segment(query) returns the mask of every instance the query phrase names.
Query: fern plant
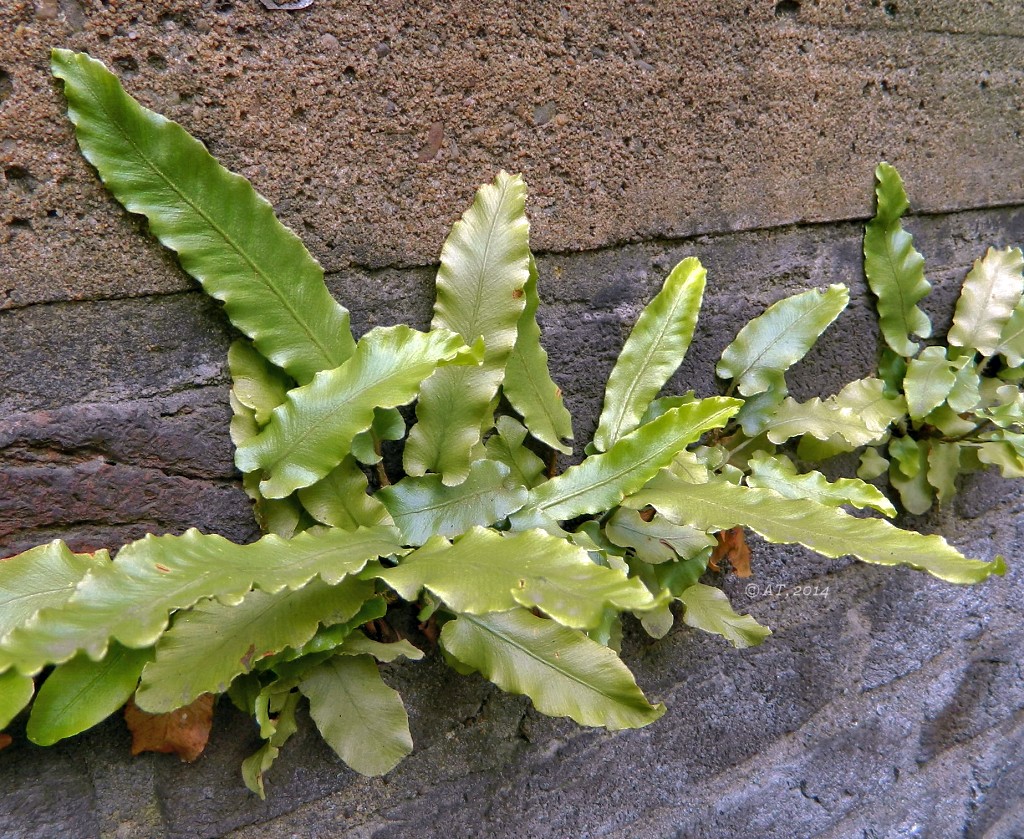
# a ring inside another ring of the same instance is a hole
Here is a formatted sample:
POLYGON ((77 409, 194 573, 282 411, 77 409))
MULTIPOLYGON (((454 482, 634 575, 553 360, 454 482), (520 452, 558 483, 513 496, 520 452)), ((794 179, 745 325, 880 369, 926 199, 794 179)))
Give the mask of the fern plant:
MULTIPOLYGON (((858 476, 870 480, 886 474, 905 511, 918 515, 949 501, 955 494, 958 475, 995 466, 1007 478, 1024 477, 1024 397, 1020 385, 1024 378, 1024 256, 1019 248, 989 249, 966 274, 945 341, 923 341, 932 337, 931 319, 919 306, 932 289, 925 277, 925 262, 901 220, 909 205, 900 175, 890 164, 882 163, 876 169, 877 212, 866 228, 864 238, 864 271, 875 298, 883 341, 878 372, 884 414, 877 417, 885 431, 863 449, 858 476)), ((800 444, 799 454, 817 460, 856 448, 854 440, 822 442, 808 438, 800 444)), ((835 399, 835 404, 862 412, 864 404, 841 393, 835 399)))
POLYGON ((648 701, 617 653, 622 614, 636 615, 651 635, 663 636, 673 624, 672 604, 682 602, 684 621, 744 646, 761 641, 770 631, 734 611, 721 590, 700 582, 720 531, 742 525, 775 542, 801 543, 829 557, 853 554, 872 563, 918 567, 954 583, 976 582, 1003 571, 1003 560, 968 560, 943 540, 845 513, 842 504, 894 512, 876 490, 858 479, 830 482, 818 473, 802 473, 776 446, 800 433, 851 444, 877 439, 896 406, 878 378, 849 386, 861 409, 819 400, 798 404, 786 395, 785 374, 847 304, 844 287, 805 292, 779 302, 742 329, 717 368, 730 385, 725 396, 659 396, 692 340, 707 276, 692 257, 675 267, 632 331, 610 377, 598 428, 585 460, 557 474, 557 453, 571 454, 572 424, 540 343, 536 265, 530 253, 523 180, 503 172, 482 188, 443 246, 431 330, 383 326, 353 340, 347 311, 327 293, 321 268, 245 179, 224 169, 183 128, 140 106, 97 60, 55 49, 52 69, 63 85, 81 148, 113 195, 130 211, 140 214, 244 335, 228 351, 236 462, 265 536, 246 546, 200 532, 148 537, 109 553, 75 554, 59 540, 0 562, 0 728, 31 704, 27 736, 44 746, 87 729, 129 702, 152 714, 172 712, 208 695, 225 694, 255 719, 265 744, 242 765, 246 785, 263 796, 263 777, 296 727, 296 711, 303 698, 321 734, 347 765, 368 776, 386 773, 413 748, 402 700, 379 675, 378 662, 422 658, 423 651, 389 628, 388 614, 415 603, 425 644, 435 639, 448 663, 460 673, 478 672, 506 691, 527 695, 540 712, 611 729, 642 727, 660 718, 665 707, 648 701), (401 471, 382 462, 383 443, 404 440, 401 471), (416 403, 411 431, 397 408, 416 403))

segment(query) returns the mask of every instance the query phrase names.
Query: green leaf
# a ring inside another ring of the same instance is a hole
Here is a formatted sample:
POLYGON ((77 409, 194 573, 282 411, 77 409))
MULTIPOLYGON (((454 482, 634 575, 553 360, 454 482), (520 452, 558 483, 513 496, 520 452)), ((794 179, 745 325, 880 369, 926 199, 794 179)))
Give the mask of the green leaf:
POLYGON ((735 421, 741 428, 745 436, 752 438, 762 433, 772 420, 788 395, 788 390, 783 382, 772 389, 754 395, 745 399, 742 407, 735 417, 735 421))
POLYGON ((837 506, 848 504, 858 509, 872 508, 890 517, 895 516, 897 512, 890 501, 875 487, 861 480, 841 478, 831 482, 820 472, 814 471, 798 474, 795 464, 782 454, 772 456, 759 451, 749 460, 750 474, 747 479, 748 486, 772 490, 786 498, 811 500, 827 506, 837 506))
POLYGON ((902 398, 903 392, 903 381, 907 368, 907 359, 887 346, 881 350, 878 368, 878 373, 884 384, 884 391, 887 396, 898 398, 902 398))
POLYGON ((362 570, 369 560, 402 552, 393 528, 379 527, 349 532, 337 529, 301 534, 287 541, 271 534, 249 545, 236 545, 221 537, 190 530, 181 536, 148 536, 121 549, 115 561, 93 568, 64 607, 44 609, 0 641, 0 671, 15 663, 23 672, 34 673, 47 664, 64 662, 82 650, 95 659, 103 657, 110 637, 131 648, 152 645, 164 631, 171 610, 188 608, 204 597, 216 597, 225 602, 237 602, 254 586, 270 593, 303 585, 318 574, 330 585, 362 570))
POLYGON ((924 276, 924 257, 914 249, 912 236, 903 229, 900 219, 909 206, 900 176, 892 166, 882 162, 876 169, 877 212, 873 220, 866 225, 864 240, 864 268, 868 283, 877 300, 881 333, 888 346, 899 355, 909 357, 916 353, 918 345, 910 336, 928 337, 931 333, 931 324, 927 316, 916 304, 929 293, 931 287, 924 276))
POLYGON ((298 590, 285 590, 274 593, 253 590, 239 605, 226 605, 214 599, 200 603, 187 612, 178 615, 173 625, 157 642, 155 658, 144 670, 136 701, 140 708, 151 713, 166 712, 188 704, 203 693, 223 693, 237 675, 251 671, 257 661, 288 647, 300 647, 312 638, 319 625, 341 623, 353 617, 374 592, 372 583, 350 579, 332 587, 315 579, 298 590))
POLYGON ((628 578, 622 572, 594 564, 585 550, 538 530, 504 533, 478 527, 472 529, 452 544, 437 537, 410 554, 397 567, 367 572, 381 579, 408 601, 412 601, 424 587, 445 602, 453 611, 478 615, 509 610, 519 605, 529 608, 537 607, 564 625, 579 628, 593 628, 600 622, 605 606, 614 606, 621 610, 644 609, 653 605, 649 594, 639 582, 628 578))
POLYGON ((500 172, 493 183, 479 187, 473 204, 453 228, 442 250, 432 328, 448 329, 462 336, 468 345, 482 335, 485 346, 483 362, 479 367, 444 369, 424 383, 417 407, 417 422, 410 432, 404 455, 404 466, 409 475, 422 475, 429 471, 441 473, 447 485, 462 483, 469 471, 474 447, 480 442, 482 426, 490 425, 491 402, 503 380, 506 362, 517 340, 518 324, 526 303, 523 289, 529 277, 529 227, 525 214, 525 185, 520 176, 500 172))
POLYGON ((0 731, 7 727, 10 723, 31 701, 35 690, 34 682, 31 676, 24 675, 16 670, 9 670, 0 674, 0 731))
POLYGON ((516 484, 530 489, 542 482, 545 478, 545 464, 540 458, 524 445, 528 430, 512 417, 502 416, 497 419, 496 432, 487 440, 486 449, 489 458, 505 465, 510 471, 512 478, 516 484))
POLYGON ((655 564, 689 558, 708 547, 713 547, 716 543, 715 538, 699 530, 683 525, 674 524, 657 515, 650 521, 645 521, 635 509, 618 508, 606 524, 607 537, 617 545, 634 550, 638 559, 648 563, 655 564))
POLYGON ((968 359, 966 357, 953 361, 947 359, 945 350, 942 346, 925 347, 918 357, 909 360, 904 384, 909 414, 914 419, 922 419, 947 398, 956 382, 958 371, 968 359))
POLYGON ((242 761, 241 770, 244 783, 249 790, 259 796, 263 800, 267 799, 264 784, 264 777, 266 773, 272 766, 280 752, 279 748, 274 746, 268 741, 254 753, 242 761))
POLYGON ((358 434, 353 438, 352 447, 352 453, 360 462, 369 465, 374 465, 383 459, 379 449, 380 442, 385 440, 394 441, 400 440, 405 436, 406 428, 404 419, 397 408, 375 408, 373 421, 369 429, 358 434))
POLYGON ((564 520, 584 514, 607 510, 617 505, 624 497, 640 488, 688 444, 695 441, 706 431, 724 426, 742 404, 740 400, 718 397, 711 397, 670 410, 657 419, 637 429, 616 442, 608 452, 589 457, 581 464, 571 467, 559 476, 542 484, 531 491, 528 505, 555 519, 564 520))
POLYGON ((391 518, 383 504, 368 493, 368 480, 353 457, 349 454, 325 477, 313 484, 298 491, 298 497, 305 509, 318 521, 326 525, 347 530, 355 530, 359 527, 372 527, 379 524, 393 524, 391 518))
POLYGON ((1024 256, 1019 248, 1000 250, 989 248, 984 257, 976 261, 965 279, 960 297, 957 302, 952 325, 948 333, 948 341, 952 345, 976 350, 986 356, 994 356, 1001 344, 1001 335, 1016 306, 1021 302, 1021 295, 1024 290, 1024 256))
POLYGON ((410 545, 421 545, 433 535, 455 537, 475 525, 487 525, 500 521, 523 506, 528 496, 527 489, 509 480, 510 468, 494 460, 481 460, 473 463, 464 482, 454 487, 444 486, 440 475, 408 476, 397 483, 380 489, 375 496, 387 509, 402 534, 403 543, 410 545))
POLYGON ((624 346, 610 375, 604 397, 604 405, 593 440, 596 450, 604 452, 625 435, 637 428, 649 405, 681 363, 692 339, 702 301, 707 272, 697 259, 691 257, 680 262, 667 277, 662 289, 641 313, 624 346))
POLYGON ((741 395, 750 396, 772 389, 785 388, 784 373, 790 366, 802 359, 818 338, 845 308, 849 300, 849 291, 844 285, 832 285, 824 292, 811 290, 788 297, 771 305, 763 314, 747 323, 724 352, 715 370, 721 378, 734 380, 741 395))
POLYGON ((1024 302, 1021 302, 1014 310, 1010 317, 1006 322, 1001 333, 998 344, 995 348, 995 353, 1002 354, 1010 368, 1019 368, 1024 362, 1024 302))
POLYGON ((242 177, 223 169, 199 142, 178 125, 141 106, 123 91, 116 78, 100 63, 83 54, 54 49, 51 62, 54 75, 64 80, 69 111, 83 154, 97 170, 109 191, 130 211, 147 217, 150 229, 164 245, 177 252, 183 268, 199 280, 208 294, 223 302, 230 320, 254 341, 260 353, 304 384, 318 371, 336 367, 346 360, 354 348, 347 311, 329 296, 321 269, 296 236, 277 220, 270 204, 242 177))
POLYGON ((445 624, 441 633, 441 644, 450 655, 479 672, 506 692, 527 695, 539 711, 550 716, 568 716, 581 725, 602 726, 613 730, 642 727, 662 717, 664 705, 652 706, 643 695, 629 671, 613 651, 579 632, 537 617, 523 609, 479 617, 464 615, 445 624))
POLYGON ((725 593, 720 589, 697 582, 683 591, 679 598, 685 606, 683 621, 690 626, 714 634, 720 635, 735 647, 741 649, 759 645, 772 633, 770 629, 760 624, 751 615, 740 615, 734 611, 725 593))
POLYGON ((408 725, 408 717, 398 693, 385 685, 373 660, 369 655, 337 656, 311 670, 300 683, 300 691, 309 698, 311 716, 325 740, 346 764, 358 773, 368 776, 379 776, 387 773, 412 751, 413 744, 408 725))
POLYGON ((965 558, 941 537, 900 530, 882 519, 856 518, 836 508, 825 507, 812 501, 782 498, 767 490, 738 486, 719 480, 699 485, 687 484, 664 470, 645 489, 628 499, 628 506, 639 509, 651 505, 670 520, 707 530, 723 530, 740 525, 750 528, 771 542, 801 544, 828 557, 851 555, 868 562, 884 565, 906 565, 926 571, 949 582, 962 583, 980 582, 991 575, 1005 573, 1005 562, 1001 556, 990 562, 965 558))
POLYGON ((468 351, 459 337, 444 329, 423 333, 401 325, 375 328, 362 337, 351 359, 340 367, 320 373, 307 385, 290 391, 286 402, 274 411, 270 423, 258 436, 239 447, 236 452, 236 464, 243 471, 265 470, 267 477, 260 483, 260 490, 267 498, 281 498, 324 477, 348 455, 355 435, 371 427, 377 407, 396 407, 414 399, 422 381, 441 364, 458 359, 468 351))
POLYGON ((352 617, 341 623, 337 623, 320 628, 309 641, 297 648, 289 647, 274 655, 256 662, 256 669, 261 671, 272 670, 283 683, 293 682, 292 686, 297 685, 299 679, 308 669, 333 655, 344 642, 359 628, 372 621, 385 616, 387 612, 387 602, 383 596, 378 595, 367 600, 352 617))
POLYGON ((831 400, 822 401, 818 396, 800 404, 788 396, 762 430, 774 444, 779 444, 797 435, 810 435, 821 441, 831 441, 837 438, 852 449, 876 440, 880 435, 879 431, 869 426, 861 416, 831 400))
POLYGON ((0 561, 0 640, 16 628, 23 625, 44 608, 61 606, 71 597, 79 583, 91 569, 100 568, 110 564, 109 554, 104 550, 93 554, 75 554, 62 541, 54 541, 0 561))
POLYGON ((151 648, 131 649, 113 643, 102 660, 96 662, 83 654, 55 668, 39 689, 27 726, 27 737, 38 745, 47 746, 91 728, 121 708, 135 692, 143 668, 154 656, 151 648))
POLYGON ((522 417, 532 436, 552 448, 567 454, 572 454, 572 447, 564 442, 573 438, 571 417, 563 402, 561 389, 552 380, 549 371, 547 354, 540 342, 540 330, 535 316, 539 307, 538 278, 535 261, 531 255, 529 265, 529 278, 524 288, 526 304, 518 322, 516 343, 507 361, 502 389, 507 400, 522 417))
POLYGON ((956 492, 955 483, 956 478, 960 471, 960 457, 961 447, 959 443, 932 440, 927 455, 928 459, 927 480, 936 491, 936 498, 940 506, 950 500, 956 492))

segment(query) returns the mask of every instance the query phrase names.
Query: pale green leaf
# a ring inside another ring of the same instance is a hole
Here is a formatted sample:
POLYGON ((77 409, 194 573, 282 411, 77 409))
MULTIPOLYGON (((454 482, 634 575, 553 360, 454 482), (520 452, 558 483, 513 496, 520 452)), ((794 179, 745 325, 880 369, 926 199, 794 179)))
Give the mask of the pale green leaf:
MULTIPOLYGON (((244 472, 242 476, 242 486, 245 492, 253 502, 253 513, 262 531, 275 534, 284 538, 291 538, 301 529, 304 522, 303 509, 296 498, 270 499, 264 497, 259 488, 261 477, 257 472, 244 472)), ((229 394, 229 402, 233 412, 229 427, 230 436, 236 447, 244 444, 258 435, 261 429, 255 418, 255 410, 243 404, 232 390, 229 394)))
POLYGON ((616 442, 607 453, 592 456, 532 490, 528 504, 554 519, 565 520, 584 514, 607 510, 617 505, 623 497, 637 490, 689 444, 697 440, 706 431, 724 426, 742 404, 741 400, 713 397, 672 409, 657 419, 637 429, 616 442))
POLYGON ((1024 456, 1019 449, 1006 440, 995 440, 976 444, 975 449, 978 458, 983 464, 995 466, 999 469, 1004 478, 1019 478, 1024 477, 1024 456))
POLYGON ((772 304, 765 312, 745 325, 724 352, 715 370, 722 379, 733 379, 741 395, 750 396, 772 389, 784 387, 784 373, 790 366, 802 359, 817 339, 845 308, 849 300, 849 291, 844 285, 831 285, 825 292, 811 290, 794 295, 772 304))
POLYGON ((571 454, 573 448, 565 442, 573 438, 571 417, 563 402, 561 389, 552 380, 549 371, 547 354, 540 342, 540 330, 535 316, 539 307, 538 280, 535 261, 531 254, 529 278, 524 288, 526 304, 518 322, 516 343, 507 361, 502 389, 509 403, 522 417, 532 436, 549 446, 566 454, 571 454))
MULTIPOLYGON (((876 440, 884 436, 892 424, 900 420, 907 412, 906 401, 902 393, 891 397, 886 391, 886 386, 882 379, 870 377, 849 382, 838 394, 825 400, 825 404, 852 412, 864 426, 877 432, 876 440)), ((834 435, 824 441, 808 435, 801 438, 797 453, 802 460, 820 461, 839 454, 852 451, 862 444, 852 444, 840 435, 834 435)))
POLYGON ((966 413, 977 409, 981 399, 980 393, 981 377, 978 365, 970 358, 961 360, 962 366, 956 373, 954 384, 946 398, 947 402, 955 413, 966 413))
POLYGON ((285 401, 286 395, 293 383, 284 371, 267 361, 254 347, 250 341, 238 340, 232 343, 228 351, 228 366, 232 381, 232 392, 239 402, 251 410, 258 426, 262 427, 267 423, 273 410, 285 401))
POLYGON ((7 727, 10 723, 31 701, 35 690, 34 682, 31 676, 24 675, 15 670, 9 670, 0 674, 0 731, 7 727))
POLYGON ((26 732, 29 739, 38 745, 47 746, 91 728, 121 708, 135 692, 143 668, 153 657, 152 648, 130 649, 113 642, 101 661, 94 661, 84 654, 56 667, 41 686, 33 705, 26 732))
POLYGON ((63 605, 72 595, 80 582, 90 570, 110 564, 109 554, 104 550, 93 554, 75 554, 62 541, 54 541, 0 561, 0 640, 35 616, 41 609, 63 605))
POLYGON ((910 336, 928 337, 931 333, 931 324, 927 316, 916 304, 929 293, 931 287, 924 275, 924 258, 914 249, 912 236, 904 230, 900 220, 909 205, 900 176, 892 166, 882 162, 876 169, 877 214, 866 226, 864 240, 864 268, 868 283, 877 300, 881 333, 888 346, 899 355, 909 357, 916 353, 918 345, 910 336))
POLYGON ((223 169, 199 142, 178 125, 141 106, 124 92, 116 78, 99 62, 84 55, 56 49, 52 52, 52 73, 62 80, 82 154, 95 166, 107 188, 129 211, 147 216, 149 228, 164 245, 177 252, 183 268, 199 280, 208 294, 223 302, 230 320, 254 341, 261 354, 302 382, 308 382, 317 371, 336 367, 346 360, 354 348, 347 311, 331 297, 323 281, 323 271, 297 238, 275 218, 272 206, 242 177, 223 169))
POLYGON ((909 360, 904 383, 909 415, 914 419, 922 419, 947 398, 955 385, 958 371, 968 359, 964 358, 954 361, 948 360, 943 346, 925 347, 918 357, 909 360))
POLYGON ((702 301, 707 272, 697 259, 691 257, 679 262, 668 276, 661 290, 644 309, 630 333, 610 375, 605 392, 603 408, 593 442, 597 451, 604 452, 625 435, 638 427, 651 402, 676 370, 684 357, 692 339, 702 301))
POLYGON ((934 501, 934 490, 928 480, 928 444, 924 442, 920 443, 908 437, 890 442, 889 452, 892 458, 889 473, 889 483, 899 494, 901 506, 908 512, 915 515, 922 515, 930 509, 934 501))
POLYGON ((527 429, 511 417, 503 416, 497 419, 496 432, 487 440, 486 449, 489 458, 505 465, 510 471, 511 476, 516 484, 530 489, 542 482, 545 478, 545 465, 542 459, 524 445, 527 434, 527 429))
POLYGON ((550 716, 568 716, 581 725, 602 726, 611 729, 638 728, 655 721, 664 714, 664 705, 651 706, 637 686, 631 673, 613 651, 579 632, 537 617, 522 609, 479 617, 464 615, 444 625, 440 643, 451 656, 479 672, 506 692, 527 695, 539 711, 550 716))
POLYGON ((645 521, 636 510, 619 507, 608 521, 605 530, 609 539, 617 545, 634 550, 638 559, 648 563, 655 564, 689 558, 700 551, 717 544, 715 538, 702 531, 683 525, 674 524, 659 516, 655 516, 651 521, 645 521))
POLYGON ((257 661, 288 647, 300 647, 312 638, 319 625, 340 623, 352 618, 375 591, 371 582, 348 579, 332 587, 316 579, 296 590, 285 590, 274 593, 253 590, 239 605, 227 605, 215 600, 202 602, 177 616, 172 626, 157 642, 155 659, 146 666, 136 698, 139 708, 152 713, 166 712, 190 703, 203 693, 223 693, 237 675, 251 671, 257 661))
POLYGON ((449 487, 444 485, 440 475, 408 476, 392 486, 382 487, 375 496, 387 509, 401 533, 404 544, 421 545, 433 535, 455 537, 475 525, 487 525, 500 521, 523 506, 528 496, 528 489, 511 481, 509 468, 496 460, 479 460, 472 465, 466 478, 460 485, 449 487))
POLYGON ((334 657, 310 671, 301 682, 300 690, 309 699, 311 716, 325 740, 349 767, 362 775, 375 776, 386 774, 411 752, 413 744, 408 725, 408 717, 398 693, 385 685, 372 658, 367 655, 334 657))
POLYGON ((412 601, 424 587, 445 602, 453 611, 480 615, 512 609, 519 605, 529 608, 536 607, 566 626, 590 629, 599 623, 605 606, 613 606, 621 610, 644 609, 653 605, 649 594, 638 581, 627 578, 623 572, 595 564, 585 550, 538 530, 504 533, 482 528, 474 528, 453 543, 437 538, 407 556, 394 568, 368 571, 393 588, 405 599, 412 601))
POLYGON ((1016 307, 1003 327, 998 344, 995 348, 995 353, 1002 354, 1010 368, 1019 368, 1024 362, 1024 301, 1016 307))
POLYGON ((318 521, 326 525, 347 530, 393 523, 387 509, 374 497, 368 494, 368 480, 353 457, 349 454, 325 477, 313 484, 298 491, 298 497, 305 509, 318 521))
POLYGON ((266 800, 266 795, 264 784, 264 776, 271 767, 280 753, 280 749, 274 746, 268 741, 254 753, 242 761, 241 772, 244 783, 249 790, 259 796, 261 800, 266 800))
POLYGON ((889 461, 879 453, 878 449, 870 447, 863 451, 860 457, 858 469, 856 475, 862 480, 867 481, 875 479, 886 473, 889 468, 889 461))
POLYGON ((821 441, 829 441, 837 438, 853 448, 872 442, 880 436, 880 432, 867 424, 861 416, 831 400, 824 401, 816 397, 802 403, 787 397, 762 429, 773 443, 779 444, 797 435, 809 435, 821 441))
POLYGON ((936 491, 936 499, 940 505, 950 500, 956 492, 955 483, 956 478, 960 471, 960 457, 961 447, 959 443, 932 440, 927 455, 928 461, 927 480, 936 491))
POLYGON ((381 662, 392 662, 400 658, 406 658, 410 660, 419 660, 424 657, 424 653, 405 639, 388 643, 379 642, 369 638, 364 633, 352 633, 341 645, 336 648, 336 652, 341 655, 370 655, 381 662))
POLYGON ((830 482, 822 473, 815 471, 798 473, 795 464, 782 454, 774 455, 758 452, 749 460, 750 474, 747 478, 748 486, 772 490, 786 498, 811 500, 827 506, 837 506, 848 504, 858 509, 872 508, 892 518, 897 512, 891 502, 875 487, 860 479, 842 478, 830 482))
POLYGON ((979 582, 991 575, 1005 573, 1005 563, 1001 556, 990 562, 966 558, 940 537, 901 530, 881 519, 853 517, 837 508, 827 507, 808 500, 784 499, 767 490, 736 486, 721 480, 699 485, 687 484, 664 470, 643 490, 627 500, 628 505, 638 509, 651 505, 670 520, 707 530, 723 530, 740 525, 750 528, 771 542, 801 544, 828 557, 851 555, 868 562, 884 565, 906 565, 926 571, 942 579, 957 583, 979 582))
POLYGON ((1024 256, 1019 248, 1000 250, 989 248, 984 257, 975 261, 963 284, 962 292, 956 306, 952 325, 948 333, 948 340, 951 345, 968 348, 988 356, 995 355, 1002 343, 1001 338, 1004 327, 1021 300, 1021 295, 1024 290, 1024 256))
POLYGON ((865 425, 879 433, 886 431, 895 422, 904 416, 907 410, 906 401, 902 394, 892 395, 887 394, 884 381, 879 378, 869 377, 852 381, 842 388, 838 394, 828 400, 838 406, 849 410, 858 415, 865 425))
POLYGON ((281 498, 324 477, 349 454, 353 438, 372 424, 376 408, 401 406, 415 398, 422 382, 442 363, 458 359, 467 349, 460 338, 447 330, 435 330, 425 334, 400 324, 394 327, 377 327, 362 337, 351 359, 340 367, 319 373, 308 385, 291 390, 285 403, 274 411, 270 422, 260 435, 237 448, 235 461, 240 470, 248 472, 264 469, 266 476, 259 487, 267 498, 281 498))
POLYGON ((663 396, 658 399, 652 399, 640 421, 640 425, 645 425, 651 421, 656 419, 666 412, 681 405, 688 405, 692 402, 698 402, 697 395, 693 390, 689 390, 681 396, 663 396))
POLYGON ((191 529, 181 536, 148 536, 123 548, 115 560, 93 569, 63 607, 45 609, 0 641, 0 671, 15 663, 23 672, 35 673, 48 663, 61 663, 83 650, 96 660, 103 656, 111 637, 132 648, 152 645, 164 631, 171 610, 188 608, 201 599, 214 596, 225 602, 238 602, 254 586, 271 593, 286 588, 298 588, 318 574, 331 585, 362 570, 371 559, 402 552, 394 528, 376 527, 350 532, 331 528, 319 533, 303 533, 287 541, 271 534, 249 545, 236 545, 220 536, 203 534, 191 529))
POLYGON ((651 610, 639 614, 642 627, 652 638, 659 640, 665 637, 671 630, 674 624, 674 616, 668 603, 663 603, 651 610))
POLYGON ((711 633, 720 635, 735 647, 741 649, 758 645, 773 633, 769 628, 760 624, 751 615, 741 615, 735 612, 722 589, 698 583, 683 590, 679 597, 685 607, 683 619, 687 625, 711 633))
POLYGON ((482 427, 490 424, 491 403, 504 378, 505 364, 517 340, 518 324, 526 304, 523 288, 529 276, 528 222, 525 215, 525 185, 520 176, 500 172, 493 183, 480 187, 472 205, 453 228, 442 249, 432 327, 459 333, 468 345, 481 336, 486 347, 480 367, 443 369, 424 383, 417 406, 417 422, 411 430, 404 453, 404 466, 409 475, 422 475, 429 471, 441 473, 447 485, 459 484, 469 472, 474 447, 480 442, 482 427))
MULTIPOLYGON (((265 733, 269 736, 266 743, 258 751, 242 762, 241 770, 244 781, 248 789, 265 799, 264 776, 271 767, 283 746, 298 729, 296 718, 296 711, 302 695, 297 692, 290 691, 274 696, 276 717, 271 723, 268 712, 264 716, 269 726, 265 729, 261 725, 261 734, 265 733)), ((273 686, 268 690, 273 691, 273 686)))

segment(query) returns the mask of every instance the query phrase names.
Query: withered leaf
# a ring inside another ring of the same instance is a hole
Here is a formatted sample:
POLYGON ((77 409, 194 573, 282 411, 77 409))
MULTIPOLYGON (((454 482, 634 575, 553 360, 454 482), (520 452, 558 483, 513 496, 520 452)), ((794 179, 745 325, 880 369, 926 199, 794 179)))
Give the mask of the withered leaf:
POLYGON ((11 745, 13 741, 11 735, 4 733, 0 732, 0 750, 4 749, 11 745))
POLYGON ((191 704, 168 713, 152 714, 142 710, 131 700, 125 705, 125 719, 133 738, 131 754, 136 755, 146 751, 177 754, 184 762, 191 762, 198 758, 206 746, 212 726, 214 695, 208 693, 199 697, 191 704))
POLYGON ((737 577, 746 578, 751 577, 751 552, 746 542, 743 527, 738 526, 730 529, 718 532, 716 536, 718 542, 708 563, 709 568, 716 572, 721 570, 721 562, 724 560, 728 562, 737 577))

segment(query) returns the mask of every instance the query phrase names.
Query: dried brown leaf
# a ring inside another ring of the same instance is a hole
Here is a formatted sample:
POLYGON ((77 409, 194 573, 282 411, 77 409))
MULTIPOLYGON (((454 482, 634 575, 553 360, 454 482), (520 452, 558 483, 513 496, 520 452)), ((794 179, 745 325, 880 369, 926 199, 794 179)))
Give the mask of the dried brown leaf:
POLYGON ((708 564, 712 571, 720 571, 722 560, 728 562, 736 576, 742 578, 747 578, 751 576, 751 553, 745 539, 743 528, 738 526, 727 530, 718 532, 716 536, 718 543, 713 552, 708 564))
POLYGON ((125 719, 133 738, 131 753, 135 755, 148 751, 177 754, 184 762, 191 762, 198 758, 206 746, 212 725, 214 694, 204 694, 189 705, 168 713, 152 714, 139 709, 131 699, 125 707, 125 719))

